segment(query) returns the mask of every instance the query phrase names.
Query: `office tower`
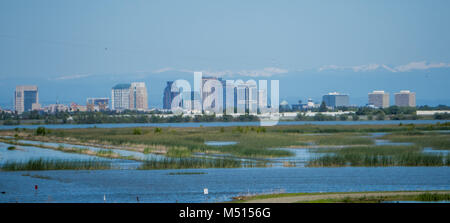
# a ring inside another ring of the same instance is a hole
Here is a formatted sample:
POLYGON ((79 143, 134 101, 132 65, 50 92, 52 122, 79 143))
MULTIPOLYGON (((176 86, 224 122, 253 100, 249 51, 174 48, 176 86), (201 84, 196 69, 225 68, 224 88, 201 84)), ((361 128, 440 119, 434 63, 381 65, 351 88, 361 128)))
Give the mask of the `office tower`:
POLYGON ((201 92, 202 98, 202 107, 204 111, 207 108, 203 107, 205 105, 213 109, 223 109, 226 99, 225 92, 226 92, 225 88, 226 84, 224 80, 221 79, 223 78, 211 77, 202 77, 201 92), (220 92, 216 92, 216 87, 212 87, 210 92, 207 93, 205 90, 206 90, 205 85, 207 81, 214 81, 214 80, 219 82, 222 89, 222 91, 220 92), (216 93, 217 93, 219 98, 217 99, 221 102, 220 103, 219 105, 213 97, 208 97, 216 93))
MULTIPOLYGON (((181 93, 177 92, 172 92, 171 89, 174 82, 172 81, 167 81, 167 84, 165 90, 164 88, 163 103, 163 109, 171 109, 172 107, 172 102, 175 97, 181 93)), ((181 106, 180 104, 179 106, 181 106)))
POLYGON ((368 104, 371 105, 372 105, 378 108, 385 108, 389 107, 389 93, 382 91, 374 91, 368 94, 368 104))
POLYGON ((118 84, 112 88, 111 107, 112 110, 121 110, 130 109, 130 92, 131 84, 118 84))
POLYGON ((38 104, 39 102, 38 91, 38 87, 36 86, 16 86, 15 95, 14 106, 15 104, 15 110, 20 114, 26 111, 31 111, 33 106, 33 104, 38 104))
POLYGON ((415 107, 416 105, 416 100, 415 93, 408 90, 403 90, 398 93, 395 93, 395 104, 396 106, 407 107, 415 107))
POLYGON ((131 82, 130 94, 130 98, 129 102, 130 102, 129 108, 133 110, 147 110, 148 108, 148 97, 147 90, 146 86, 144 82, 133 82, 132 84, 131 82))
POLYGON ((109 98, 88 98, 87 101, 86 106, 88 111, 104 111, 108 109, 109 107, 109 98))
POLYGON ((349 106, 349 96, 345 94, 341 94, 337 92, 332 92, 325 95, 323 96, 323 100, 328 107, 334 107, 332 108, 339 107, 349 106))

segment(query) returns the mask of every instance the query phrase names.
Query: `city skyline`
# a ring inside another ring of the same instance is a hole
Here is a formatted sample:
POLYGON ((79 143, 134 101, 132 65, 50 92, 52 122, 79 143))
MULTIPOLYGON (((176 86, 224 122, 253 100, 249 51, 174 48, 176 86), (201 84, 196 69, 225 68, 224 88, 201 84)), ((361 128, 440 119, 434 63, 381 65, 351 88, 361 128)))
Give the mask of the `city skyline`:
POLYGON ((450 5, 449 1, 388 1, 382 0, 374 2, 358 1, 339 2, 331 1, 272 2, 266 1, 229 1, 218 4, 200 0, 189 3, 183 1, 141 2, 132 5, 117 1, 108 2, 106 8, 102 2, 78 1, 65 4, 57 1, 21 3, 14 1, 1 1, 0 6, 0 41, 2 66, 0 70, 0 108, 12 108, 14 103, 10 92, 18 85, 40 85, 40 101, 44 104, 77 102, 82 103, 89 97, 109 97, 108 89, 116 83, 145 82, 149 90, 149 107, 163 107, 162 94, 167 80, 186 79, 195 71, 202 71, 205 75, 244 80, 261 78, 280 80, 280 99, 292 103, 309 98, 319 101, 326 92, 346 92, 350 94, 350 104, 365 105, 368 92, 379 89, 391 92, 410 89, 417 93, 417 105, 450 104, 450 91, 447 86, 450 81, 450 50, 448 42, 450 38, 450 14, 446 12, 450 5))
MULTIPOLYGON (((172 86, 175 81, 167 81, 163 93, 163 107, 148 108, 148 92, 145 82, 137 82, 116 84, 112 87, 111 98, 107 97, 100 98, 90 97, 86 99, 86 106, 72 102, 68 105, 64 104, 40 104, 38 86, 34 85, 23 85, 17 86, 14 93, 15 105, 14 110, 20 114, 25 111, 38 110, 49 112, 60 111, 103 111, 110 110, 117 111, 130 110, 147 111, 151 109, 164 110, 170 110, 174 99, 181 92, 172 92, 172 86)), ((234 107, 234 113, 240 113, 249 109, 249 89, 253 87, 249 83, 243 84, 239 84, 232 80, 225 80, 215 77, 202 77, 200 92, 193 90, 183 94, 178 106, 193 111, 199 112, 199 110, 194 109, 192 103, 200 98, 196 95, 202 95, 199 102, 201 102, 201 111, 205 111, 204 104, 209 104, 213 108, 217 106, 214 99, 208 98, 215 90, 213 85, 210 93, 202 92, 206 88, 210 88, 204 85, 208 81, 216 81, 223 89, 217 96, 224 102, 218 106, 219 110, 228 111, 229 106, 234 107), (239 105, 238 100, 246 101, 243 104, 239 105), (246 106, 240 110, 240 106, 246 106), (244 91, 239 93, 239 89, 244 91), (231 81, 229 86, 228 81, 231 81)), ((375 90, 368 93, 367 103, 363 106, 379 108, 387 108, 391 106, 408 107, 416 107, 416 93, 409 90, 402 90, 394 93, 394 103, 390 104, 390 93, 383 90, 375 90)), ((331 109, 342 107, 363 107, 349 104, 349 94, 336 92, 330 92, 323 95, 321 101, 315 101, 324 104, 331 109)), ((262 90, 257 86, 253 86, 256 88, 252 90, 257 108, 252 109, 254 112, 262 106, 271 106, 267 96, 267 92, 262 90)), ((308 97, 308 103, 302 104, 302 100, 298 100, 298 104, 294 103, 289 103, 284 99, 280 104, 283 109, 290 108, 294 110, 301 110, 305 107, 308 108, 319 107, 318 103, 314 104, 314 100, 308 97)))

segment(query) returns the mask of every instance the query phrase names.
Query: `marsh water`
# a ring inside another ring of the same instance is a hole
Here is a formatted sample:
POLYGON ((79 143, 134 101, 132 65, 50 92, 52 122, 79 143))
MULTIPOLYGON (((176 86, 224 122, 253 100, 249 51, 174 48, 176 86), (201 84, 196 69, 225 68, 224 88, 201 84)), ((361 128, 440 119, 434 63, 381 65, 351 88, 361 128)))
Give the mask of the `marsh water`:
MULTIPOLYGON (((307 161, 312 158, 323 154, 315 152, 308 148, 273 148, 292 151, 295 155, 291 157, 276 158, 268 159, 272 163, 271 168, 244 168, 169 170, 135 170, 140 162, 131 160, 102 158, 83 154, 67 153, 51 149, 40 148, 39 145, 51 146, 56 148, 60 146, 71 148, 84 148, 98 152, 100 148, 59 143, 18 140, 20 142, 37 146, 18 146, 13 150, 7 150, 10 144, 0 143, 0 162, 27 160, 31 158, 67 159, 88 160, 94 159, 111 161, 115 168, 111 170, 90 170, 20 171, 0 171, 0 203, 7 202, 187 202, 215 202, 230 201, 233 197, 241 195, 281 192, 341 192, 374 191, 441 190, 450 190, 450 167, 349 167, 327 168, 304 168, 307 161), (294 167, 284 167, 284 162, 295 163, 294 167), (203 195, 203 188, 208 188, 209 194, 203 195), (183 174, 197 172, 203 174, 183 174), (38 190, 33 189, 38 184, 38 190)), ((124 150, 115 149, 111 151, 124 156, 133 156, 141 158, 163 156, 124 150)), ((386 133, 373 133, 367 137, 375 137, 375 145, 405 145, 377 139, 386 133)), ((214 141, 205 143, 215 146, 225 146, 237 143, 230 141, 214 141)), ((196 154, 196 156, 214 158, 222 158, 227 154, 196 154)), ((430 148, 424 148, 424 152, 435 153, 448 153, 448 150, 434 150, 430 148)))
POLYGON ((334 192, 369 191, 420 190, 450 190, 450 167, 389 167, 383 168, 346 167, 342 168, 257 168, 178 170, 107 170, 85 171, 24 171, 0 172, 0 191, 6 193, 0 193, 0 202, 137 202, 137 196, 140 202, 213 202, 228 201, 235 196, 254 193, 289 192, 334 192), (174 175, 169 173, 186 172, 202 172, 206 174, 184 175, 174 175), (209 192, 207 196, 203 194, 203 188, 208 188, 209 192), (38 185, 38 190, 34 190, 34 185, 38 185), (106 201, 102 200, 106 196, 106 201))

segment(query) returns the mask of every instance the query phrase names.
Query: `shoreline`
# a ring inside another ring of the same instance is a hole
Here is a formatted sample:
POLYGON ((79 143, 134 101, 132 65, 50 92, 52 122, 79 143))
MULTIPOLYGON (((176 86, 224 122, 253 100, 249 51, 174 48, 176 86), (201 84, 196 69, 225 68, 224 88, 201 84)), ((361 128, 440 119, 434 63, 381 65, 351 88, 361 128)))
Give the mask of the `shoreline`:
MULTIPOLYGON (((141 123, 103 123, 81 124, 74 123, 58 124, 30 124, 8 125, 0 125, 0 130, 13 130, 17 128, 21 128, 34 129, 41 126, 53 129, 67 129, 90 128, 125 128, 148 127, 160 127, 164 128, 169 127, 191 128, 206 127, 224 127, 247 126, 260 126, 261 122, 259 121, 238 121, 224 122, 226 121, 219 122, 215 121, 213 122, 183 122, 141 123)), ((340 121, 342 120, 324 121, 308 121, 286 120, 279 120, 276 126, 314 125, 389 125, 393 125, 402 124, 406 125, 411 124, 433 124, 450 122, 450 120, 424 119, 419 119, 417 120, 358 120, 356 121, 352 120, 340 121)))
POLYGON ((379 203, 385 201, 416 201, 421 202, 416 197, 425 194, 433 194, 450 196, 450 190, 430 190, 426 191, 376 191, 354 192, 337 192, 315 193, 287 193, 273 194, 257 195, 233 197, 232 203, 237 203, 306 203, 375 203, 379 203))

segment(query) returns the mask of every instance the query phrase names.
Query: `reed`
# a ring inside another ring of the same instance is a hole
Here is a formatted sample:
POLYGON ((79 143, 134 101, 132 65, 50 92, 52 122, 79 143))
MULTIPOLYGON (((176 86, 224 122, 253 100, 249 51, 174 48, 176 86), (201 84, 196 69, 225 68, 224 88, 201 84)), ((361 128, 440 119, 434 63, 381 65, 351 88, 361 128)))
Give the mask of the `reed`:
POLYGON ((172 158, 168 157, 166 158, 154 158, 145 160, 138 169, 142 170, 159 169, 192 169, 215 168, 228 168, 251 167, 259 167, 263 164, 252 162, 244 162, 239 160, 233 159, 215 159, 193 158, 172 158))
POLYGON ((450 166, 450 155, 443 155, 425 154, 421 152, 421 148, 416 146, 367 146, 365 147, 351 147, 340 149, 333 149, 317 150, 316 152, 326 153, 326 155, 313 158, 313 159, 308 162, 307 166, 314 167, 329 167, 352 166, 450 166))
POLYGON ((421 201, 441 201, 445 200, 446 201, 450 201, 450 193, 445 194, 439 193, 425 193, 418 195, 416 198, 416 200, 421 201))
POLYGON ((6 149, 9 150, 16 150, 16 147, 14 146, 10 146, 6 149))
POLYGON ((390 140, 394 142, 411 142, 417 145, 424 147, 431 147, 434 149, 450 150, 450 133, 440 133, 434 132, 426 133, 414 131, 408 132, 407 130, 406 132, 402 132, 391 134, 386 135, 381 138, 385 139, 390 140))
POLYGON ((15 171, 36 170, 86 170, 107 169, 111 169, 111 163, 106 161, 92 160, 57 160, 45 159, 39 158, 41 159, 33 159, 26 161, 8 161, 1 165, 1 170, 8 171, 15 171))
POLYGON ((360 137, 363 135, 352 133, 353 134, 345 133, 346 134, 340 133, 335 133, 337 134, 315 135, 300 135, 299 138, 300 140, 308 142, 313 142, 318 145, 373 145, 375 141, 371 138, 365 137, 360 137))
POLYGON ((190 157, 192 154, 192 152, 186 148, 184 147, 171 147, 166 154, 167 157, 179 157, 177 158, 184 157, 190 157))

